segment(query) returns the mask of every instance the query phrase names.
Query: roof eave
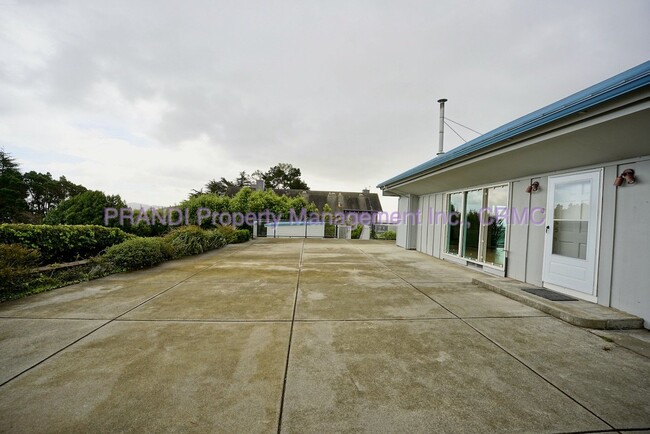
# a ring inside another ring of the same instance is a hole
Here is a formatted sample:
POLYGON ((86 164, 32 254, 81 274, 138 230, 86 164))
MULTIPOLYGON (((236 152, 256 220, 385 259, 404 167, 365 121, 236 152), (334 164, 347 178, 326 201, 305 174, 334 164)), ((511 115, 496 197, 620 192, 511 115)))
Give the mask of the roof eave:
POLYGON ((456 148, 448 153, 440 155, 381 183, 376 186, 384 191, 392 189, 411 180, 433 173, 443 168, 474 157, 476 152, 492 146, 505 145, 522 135, 551 123, 596 106, 634 91, 650 84, 650 60, 636 67, 615 76, 506 124, 456 148))

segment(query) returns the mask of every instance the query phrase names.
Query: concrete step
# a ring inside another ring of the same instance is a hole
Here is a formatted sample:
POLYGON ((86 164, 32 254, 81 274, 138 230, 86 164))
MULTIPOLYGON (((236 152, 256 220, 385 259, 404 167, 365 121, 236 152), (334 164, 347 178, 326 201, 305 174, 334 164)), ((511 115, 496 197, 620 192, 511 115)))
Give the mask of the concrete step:
POLYGON ((482 277, 471 280, 475 284, 530 306, 573 325, 587 328, 607 330, 642 329, 644 323, 643 319, 619 310, 584 301, 553 301, 525 292, 521 288, 530 288, 535 286, 507 278, 482 277))

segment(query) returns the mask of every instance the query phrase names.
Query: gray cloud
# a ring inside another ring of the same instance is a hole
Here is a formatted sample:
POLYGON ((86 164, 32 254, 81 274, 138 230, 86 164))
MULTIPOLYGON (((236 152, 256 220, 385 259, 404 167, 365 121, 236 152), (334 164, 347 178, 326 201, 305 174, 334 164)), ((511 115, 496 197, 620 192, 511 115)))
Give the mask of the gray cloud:
MULTIPOLYGON (((35 149, 66 148, 69 155, 84 146, 83 158, 92 159, 91 148, 101 153, 101 138, 76 137, 76 126, 93 121, 109 125, 104 131, 120 131, 125 151, 141 145, 130 136, 154 145, 152 157, 168 173, 174 163, 182 167, 183 178, 173 193, 205 184, 205 175, 233 177, 238 170, 263 169, 283 160, 300 167, 313 188, 357 188, 373 185, 434 155, 437 141, 437 97, 449 98, 448 116, 483 132, 648 59, 650 4, 646 0, 620 2, 583 0, 568 2, 520 1, 427 1, 237 2, 191 1, 137 1, 92 2, 78 1, 1 3, 0 9, 0 121, 1 143, 30 170, 49 166, 29 159, 35 149), (51 129, 51 143, 36 143, 29 124, 51 129), (196 140, 195 147, 216 160, 204 167, 206 155, 181 151, 196 140), (55 120, 45 126, 41 120, 50 113, 55 120)), ((121 195, 141 202, 179 201, 172 193, 146 191, 138 186, 109 181, 118 168, 97 167, 97 173, 105 173, 95 188, 127 188, 121 195)), ((59 153, 52 155, 51 167, 62 167, 59 153)), ((448 148, 463 142, 449 132, 448 148)), ((76 179, 73 167, 67 177, 76 179)), ((466 139, 475 135, 463 130, 466 139)))

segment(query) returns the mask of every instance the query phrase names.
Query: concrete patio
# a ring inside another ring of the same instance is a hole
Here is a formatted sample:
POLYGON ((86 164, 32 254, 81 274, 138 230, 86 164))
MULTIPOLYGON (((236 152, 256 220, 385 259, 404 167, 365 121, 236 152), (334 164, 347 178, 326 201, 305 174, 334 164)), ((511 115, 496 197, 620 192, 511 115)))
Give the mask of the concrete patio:
POLYGON ((335 240, 262 239, 195 257, 169 262, 153 269, 115 275, 0 305, 0 432, 288 432, 574 432, 650 430, 650 352, 640 345, 648 331, 634 331, 642 339, 618 338, 615 331, 600 334, 574 326, 472 283, 472 279, 485 275, 411 251, 400 250, 391 243, 335 240))

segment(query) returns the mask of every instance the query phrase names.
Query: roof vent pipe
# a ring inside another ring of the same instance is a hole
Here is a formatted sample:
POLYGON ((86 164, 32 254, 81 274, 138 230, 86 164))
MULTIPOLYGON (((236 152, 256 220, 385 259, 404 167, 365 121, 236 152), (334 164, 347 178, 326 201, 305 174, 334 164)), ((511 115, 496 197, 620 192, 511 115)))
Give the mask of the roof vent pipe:
POLYGON ((436 155, 444 154, 444 107, 447 100, 443 98, 437 101, 440 105, 440 114, 439 137, 439 146, 438 151, 436 155))

